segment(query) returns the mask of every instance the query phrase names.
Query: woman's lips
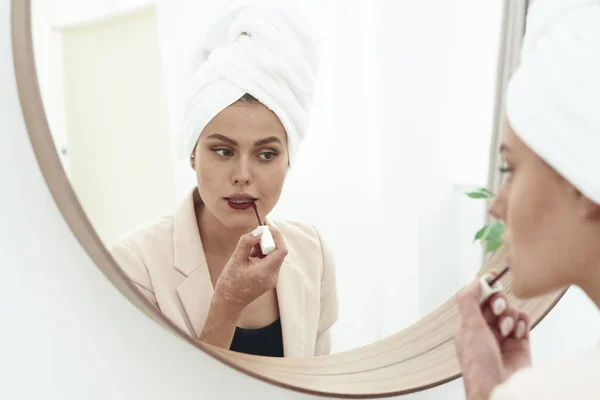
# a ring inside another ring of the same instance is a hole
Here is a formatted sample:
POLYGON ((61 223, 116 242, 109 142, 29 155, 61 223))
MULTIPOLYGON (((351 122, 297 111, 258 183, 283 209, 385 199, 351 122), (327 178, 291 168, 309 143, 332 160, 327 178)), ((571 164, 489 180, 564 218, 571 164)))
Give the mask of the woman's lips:
POLYGON ((227 198, 225 199, 229 207, 235 210, 246 210, 252 207, 253 205, 256 200, 246 199, 231 199, 227 198))

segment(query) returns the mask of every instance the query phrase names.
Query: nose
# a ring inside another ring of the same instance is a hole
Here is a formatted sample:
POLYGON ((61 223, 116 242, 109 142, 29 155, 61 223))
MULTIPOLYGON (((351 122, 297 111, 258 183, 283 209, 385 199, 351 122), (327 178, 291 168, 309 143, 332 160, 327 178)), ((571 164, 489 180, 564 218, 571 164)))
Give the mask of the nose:
POLYGON ((494 218, 499 220, 501 219, 499 211, 499 207, 498 204, 497 199, 494 199, 489 209, 489 214, 494 218))
POLYGON ((495 196, 489 209, 489 214, 494 218, 498 220, 504 221, 506 214, 506 184, 504 183, 500 188, 495 196))
POLYGON ((234 185, 249 185, 252 181, 250 168, 250 164, 249 160, 244 157, 242 157, 236 165, 231 176, 231 183, 234 185))

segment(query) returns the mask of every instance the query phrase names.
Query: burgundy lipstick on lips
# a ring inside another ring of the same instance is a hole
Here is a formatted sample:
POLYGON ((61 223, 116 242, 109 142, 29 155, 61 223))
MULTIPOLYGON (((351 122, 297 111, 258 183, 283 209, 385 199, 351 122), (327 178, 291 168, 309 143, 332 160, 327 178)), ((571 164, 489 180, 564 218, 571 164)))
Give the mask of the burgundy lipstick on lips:
POLYGON ((252 207, 254 203, 257 199, 250 196, 250 195, 243 193, 238 193, 231 196, 225 198, 229 207, 235 210, 247 210, 252 207))

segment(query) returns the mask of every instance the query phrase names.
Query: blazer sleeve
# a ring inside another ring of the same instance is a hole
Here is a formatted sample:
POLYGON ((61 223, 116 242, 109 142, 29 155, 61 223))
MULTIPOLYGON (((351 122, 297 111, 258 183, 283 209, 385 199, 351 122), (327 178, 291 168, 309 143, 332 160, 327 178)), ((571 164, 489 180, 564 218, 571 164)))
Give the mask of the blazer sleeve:
POLYGON ((338 318, 339 303, 337 290, 335 268, 335 262, 333 254, 331 250, 324 242, 319 232, 315 227, 321 246, 323 261, 323 267, 320 290, 320 315, 315 350, 315 356, 328 355, 331 351, 331 329, 338 318))
POLYGON ((111 254, 117 263, 146 299, 157 308, 159 308, 155 293, 149 273, 146 267, 138 255, 128 246, 121 242, 113 245, 111 249, 111 254))

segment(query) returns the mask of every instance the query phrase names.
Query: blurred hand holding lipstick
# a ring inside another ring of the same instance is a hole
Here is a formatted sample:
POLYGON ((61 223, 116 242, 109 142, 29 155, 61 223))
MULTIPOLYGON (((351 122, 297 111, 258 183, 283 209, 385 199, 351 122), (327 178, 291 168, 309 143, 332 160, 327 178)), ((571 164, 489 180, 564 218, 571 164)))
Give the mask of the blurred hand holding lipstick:
MULTIPOLYGON (((460 319, 460 324, 455 336, 455 347, 463 376, 463 380, 468 399, 488 399, 494 388, 505 381, 518 370, 531 364, 531 357, 529 341, 529 318, 510 304, 507 295, 501 291, 492 293, 489 297, 482 299, 482 294, 488 289, 481 285, 487 285, 478 278, 460 292, 456 298, 460 319)), ((493 287, 503 275, 507 273, 509 267, 505 267, 501 272, 492 277, 486 279, 488 287, 493 287)))

